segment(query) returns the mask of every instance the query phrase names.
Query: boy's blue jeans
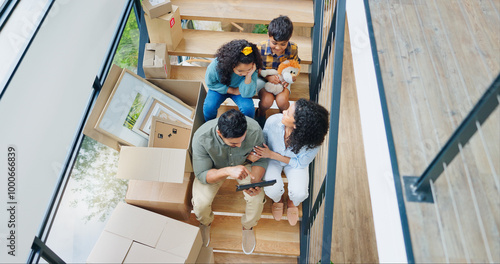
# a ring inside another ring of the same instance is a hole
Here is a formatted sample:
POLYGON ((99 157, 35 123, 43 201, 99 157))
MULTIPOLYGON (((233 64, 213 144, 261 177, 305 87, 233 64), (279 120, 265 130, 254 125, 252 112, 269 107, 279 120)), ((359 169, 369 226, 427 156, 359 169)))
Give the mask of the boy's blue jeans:
POLYGON ((235 103, 243 114, 252 118, 254 118, 255 112, 254 104, 252 98, 244 98, 240 95, 223 94, 210 90, 209 89, 204 102, 203 108, 203 112, 205 121, 213 120, 212 119, 216 118, 218 109, 222 103, 228 98, 231 98, 235 103))

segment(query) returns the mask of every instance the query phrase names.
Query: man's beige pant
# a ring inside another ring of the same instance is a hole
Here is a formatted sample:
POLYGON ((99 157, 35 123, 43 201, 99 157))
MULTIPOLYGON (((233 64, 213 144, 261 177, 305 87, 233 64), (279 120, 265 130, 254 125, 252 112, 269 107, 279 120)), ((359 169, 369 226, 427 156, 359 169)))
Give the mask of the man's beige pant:
MULTIPOLYGON (((211 207, 213 200, 224 181, 211 184, 204 184, 195 177, 193 184, 192 197, 193 210, 197 218, 200 223, 207 226, 211 224, 214 218, 214 214, 211 207)), ((265 194, 262 188, 260 194, 255 196, 249 196, 245 191, 240 192, 243 194, 246 201, 246 206, 245 215, 243 215, 241 220, 243 228, 249 229, 256 225, 261 216, 261 215, 265 201, 265 194)), ((242 180, 237 180, 239 184, 250 184, 250 176, 242 180)))

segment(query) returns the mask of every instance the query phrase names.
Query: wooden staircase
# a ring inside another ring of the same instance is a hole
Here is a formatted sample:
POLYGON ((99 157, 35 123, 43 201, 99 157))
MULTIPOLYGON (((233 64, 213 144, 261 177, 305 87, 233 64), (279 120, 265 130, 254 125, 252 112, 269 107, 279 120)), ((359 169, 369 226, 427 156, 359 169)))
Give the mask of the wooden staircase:
MULTIPOLYGON (((290 101, 295 101, 301 98, 309 98, 309 66, 312 62, 312 56, 310 31, 314 23, 313 15, 313 0, 299 0, 285 1, 281 0, 263 1, 246 1, 236 0, 228 5, 227 1, 221 0, 211 1, 175 0, 171 3, 180 7, 181 19, 186 19, 208 21, 235 22, 249 24, 268 24, 274 18, 280 15, 288 15, 294 23, 294 34, 291 39, 299 48, 299 57, 301 61, 301 73, 296 81, 291 87, 290 101)), ((168 50, 170 56, 184 56, 213 58, 217 49, 223 44, 234 39, 245 39, 256 44, 267 39, 267 35, 243 32, 198 30, 190 29, 183 29, 183 39, 174 50, 168 50)), ((171 70, 171 78, 176 79, 204 81, 206 67, 173 66, 171 70)))
MULTIPOLYGON (((245 203, 242 192, 235 192, 236 181, 228 178, 219 191, 212 206, 216 216, 211 229, 211 241, 209 246, 214 248, 215 258, 215 263, 296 263, 300 252, 300 222, 294 226, 290 226, 286 217, 286 210, 282 221, 276 221, 272 218, 271 211, 272 202, 268 197, 263 211, 261 219, 255 229, 257 244, 253 255, 244 255, 241 246, 241 217, 244 213, 245 203)), ((297 80, 292 86, 290 101, 295 101, 301 98, 309 98, 309 80, 308 67, 312 60, 311 49, 311 40, 309 36, 301 36, 296 32, 301 31, 309 33, 314 23, 313 14, 313 0, 270 0, 248 1, 234 0, 230 4, 222 0, 171 0, 172 3, 180 8, 181 19, 211 21, 232 22, 250 24, 267 24, 274 18, 280 15, 287 15, 294 23, 295 30, 291 41, 298 44, 302 67, 302 71, 297 80)), ((170 56, 184 56, 213 58, 217 49, 223 44, 234 39, 246 39, 256 44, 267 39, 267 35, 243 32, 214 31, 183 29, 184 38, 175 50, 168 50, 170 56)), ((175 79, 204 81, 206 67, 172 65, 171 78, 175 79)), ((197 226, 198 222, 192 213, 190 223, 197 226)), ((276 109, 271 109, 268 114, 277 113, 276 109)), ((227 107, 221 107, 220 112, 226 111, 227 107)))

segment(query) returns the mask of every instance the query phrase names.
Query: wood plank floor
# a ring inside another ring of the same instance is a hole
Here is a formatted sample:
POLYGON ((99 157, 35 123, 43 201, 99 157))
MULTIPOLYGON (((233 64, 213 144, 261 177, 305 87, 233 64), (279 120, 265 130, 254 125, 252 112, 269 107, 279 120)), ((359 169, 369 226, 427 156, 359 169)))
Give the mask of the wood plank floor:
MULTIPOLYGON (((398 161, 401 175, 417 176, 422 173, 500 71, 500 1, 451 0, 371 0, 369 2, 383 81, 386 94, 398 161)), ((500 117, 498 108, 455 159, 433 185, 436 202, 432 204, 406 203, 414 254, 416 262, 500 262, 500 201, 498 177, 500 170, 500 117)))
POLYGON ((269 24, 272 18, 282 15, 287 15, 293 22, 295 26, 309 27, 313 27, 314 23, 313 12, 313 1, 309 0, 256 0, 244 2, 244 8, 242 8, 243 1, 237 1, 229 2, 225 0, 172 0, 172 4, 180 7, 180 12, 183 19, 214 21, 226 21, 240 23, 269 24), (206 12, 211 9, 214 12, 206 12))

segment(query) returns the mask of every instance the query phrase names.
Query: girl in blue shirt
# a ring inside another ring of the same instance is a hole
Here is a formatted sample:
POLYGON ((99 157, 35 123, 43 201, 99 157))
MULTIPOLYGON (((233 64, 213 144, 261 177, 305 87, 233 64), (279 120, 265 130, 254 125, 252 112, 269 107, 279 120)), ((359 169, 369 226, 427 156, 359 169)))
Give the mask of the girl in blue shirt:
POLYGON ((255 113, 254 104, 252 98, 256 93, 256 86, 258 75, 257 69, 262 67, 262 60, 258 49, 256 45, 245 40, 241 39, 231 41, 220 47, 216 53, 216 57, 207 68, 205 80, 208 90, 203 109, 205 121, 208 121, 216 117, 218 108, 227 98, 231 98, 236 104, 241 112, 245 115, 253 118, 255 113))
POLYGON ((283 170, 288 180, 288 192, 289 200, 287 204, 287 217, 289 222, 292 226, 296 224, 298 219, 298 205, 308 197, 308 187, 309 177, 308 166, 316 156, 328 130, 329 126, 329 113, 324 107, 314 102, 304 99, 299 99, 295 104, 291 104, 288 110, 283 111, 283 114, 275 114, 268 118, 263 129, 264 137, 267 144, 262 147, 256 146, 254 150, 260 158, 269 158, 268 166, 264 176, 264 180, 277 180, 276 184, 264 188, 266 195, 271 198, 274 202, 272 206, 272 213, 275 220, 279 221, 283 213, 283 202, 284 184, 281 175, 283 170))

